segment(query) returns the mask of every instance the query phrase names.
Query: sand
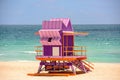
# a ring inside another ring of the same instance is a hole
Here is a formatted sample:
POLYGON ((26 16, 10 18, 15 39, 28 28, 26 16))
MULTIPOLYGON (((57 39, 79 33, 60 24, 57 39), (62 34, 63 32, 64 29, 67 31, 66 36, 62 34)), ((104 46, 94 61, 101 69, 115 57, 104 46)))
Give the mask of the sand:
POLYGON ((67 76, 69 77, 65 76, 30 76, 26 75, 29 73, 33 73, 37 72, 37 70, 39 62, 38 62, 34 61, 36 62, 0 62, 0 80, 120 80, 120 63, 95 63, 94 62, 95 68, 92 72, 89 72, 85 74, 81 74, 74 76, 67 76))

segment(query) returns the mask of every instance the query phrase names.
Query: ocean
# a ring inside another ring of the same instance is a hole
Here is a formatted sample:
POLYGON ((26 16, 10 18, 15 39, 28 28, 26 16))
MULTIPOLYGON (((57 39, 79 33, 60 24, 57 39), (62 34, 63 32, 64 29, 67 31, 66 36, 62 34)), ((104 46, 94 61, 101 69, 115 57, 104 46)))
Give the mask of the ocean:
MULTIPOLYGON (((87 53, 88 61, 93 62, 99 62, 116 63, 120 63, 120 24, 107 24, 102 25, 103 24, 99 25, 73 25, 74 31, 77 32, 87 32, 90 34, 86 36, 76 36, 75 39, 75 45, 80 46, 87 46, 87 53)), ((34 46, 38 46, 42 44, 39 43, 39 36, 34 35, 34 33, 41 29, 41 25, 0 25, 0 61, 35 61, 35 55, 36 55, 34 51, 34 46)))

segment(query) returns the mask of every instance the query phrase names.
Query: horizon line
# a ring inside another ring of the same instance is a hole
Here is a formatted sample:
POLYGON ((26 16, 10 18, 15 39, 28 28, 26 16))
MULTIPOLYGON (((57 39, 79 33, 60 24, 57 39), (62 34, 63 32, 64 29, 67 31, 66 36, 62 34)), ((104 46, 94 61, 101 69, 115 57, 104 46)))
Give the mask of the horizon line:
MULTIPOLYGON (((120 22, 119 24, 113 23, 115 24, 106 24, 102 23, 104 24, 71 24, 74 25, 120 25, 120 22)), ((0 24, 1 25, 43 25, 41 24, 0 24)))

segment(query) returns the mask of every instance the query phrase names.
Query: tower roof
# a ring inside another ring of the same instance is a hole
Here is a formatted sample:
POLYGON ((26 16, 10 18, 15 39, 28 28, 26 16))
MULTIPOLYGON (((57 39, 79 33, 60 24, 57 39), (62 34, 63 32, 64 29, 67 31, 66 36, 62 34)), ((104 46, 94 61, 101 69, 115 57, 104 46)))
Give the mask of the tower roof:
POLYGON ((49 21, 62 21, 66 28, 70 23, 70 19, 68 18, 54 18, 49 21))
POLYGON ((64 31, 72 31, 73 30, 71 24, 70 19, 68 18, 52 18, 54 19, 50 19, 50 21, 43 21, 42 25, 42 29, 60 29, 64 31))

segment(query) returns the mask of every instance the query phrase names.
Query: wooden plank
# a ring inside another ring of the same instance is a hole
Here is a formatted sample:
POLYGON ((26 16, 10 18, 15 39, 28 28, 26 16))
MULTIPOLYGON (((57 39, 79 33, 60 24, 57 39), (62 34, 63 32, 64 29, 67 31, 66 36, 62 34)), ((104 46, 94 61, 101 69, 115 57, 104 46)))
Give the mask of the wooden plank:
POLYGON ((89 34, 88 32, 74 32, 74 35, 81 35, 85 36, 89 34))
MULTIPOLYGON (((77 48, 81 48, 81 47, 85 48, 87 46, 67 46, 71 48, 71 47, 74 48, 76 47, 77 48)), ((65 45, 64 47, 66 47, 65 45)))
POLYGON ((39 32, 36 32, 33 34, 38 35, 39 35, 39 32))
POLYGON ((86 50, 74 50, 72 51, 63 51, 66 52, 86 52, 86 50))
POLYGON ((72 61, 78 59, 76 58, 45 58, 39 57, 41 58, 37 57, 35 58, 38 60, 46 60, 59 61, 72 61))
POLYGON ((35 52, 44 52, 41 50, 35 50, 35 52))
POLYGON ((31 76, 71 76, 75 74, 63 73, 29 73, 26 75, 31 76))
POLYGON ((79 60, 83 60, 87 58, 86 56, 83 56, 79 57, 70 57, 64 58, 66 57, 62 58, 57 58, 47 57, 43 58, 45 57, 36 57, 37 60, 46 60, 59 61, 70 61, 79 60))

